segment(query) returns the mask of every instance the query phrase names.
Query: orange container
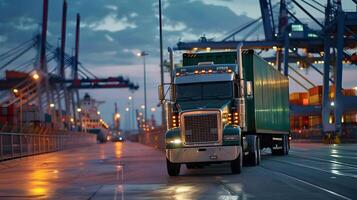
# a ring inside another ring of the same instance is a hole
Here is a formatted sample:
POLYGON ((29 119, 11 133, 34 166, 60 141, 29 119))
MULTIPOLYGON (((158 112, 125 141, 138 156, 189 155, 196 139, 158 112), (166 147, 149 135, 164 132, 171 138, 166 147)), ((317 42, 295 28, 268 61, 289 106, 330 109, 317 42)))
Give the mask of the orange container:
POLYGON ((343 95, 348 96, 356 96, 356 90, 354 89, 344 89, 343 91, 343 95))
POLYGON ((309 127, 312 128, 320 127, 322 123, 322 121, 321 116, 309 116, 309 127))
POLYGON ((295 105, 308 105, 308 93, 300 92, 294 92, 296 93, 291 93, 289 96, 290 104, 295 105))
POLYGON ((320 94, 317 94, 313 95, 309 95, 308 101, 310 105, 321 105, 322 101, 322 95, 320 94))
POLYGON ((308 90, 309 96, 322 95, 322 86, 316 86, 312 88, 311 88, 308 90))

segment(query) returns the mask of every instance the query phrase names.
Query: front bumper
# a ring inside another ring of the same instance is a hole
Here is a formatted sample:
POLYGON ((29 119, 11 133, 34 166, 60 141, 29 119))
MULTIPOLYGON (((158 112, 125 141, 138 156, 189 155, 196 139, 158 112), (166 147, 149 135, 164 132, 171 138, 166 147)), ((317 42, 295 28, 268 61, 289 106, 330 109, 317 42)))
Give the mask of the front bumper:
POLYGON ((166 156, 169 161, 173 163, 183 163, 204 162, 231 161, 236 159, 242 152, 241 153, 241 148, 238 147, 240 146, 216 146, 214 147, 200 147, 182 148, 170 149, 166 149, 166 156))

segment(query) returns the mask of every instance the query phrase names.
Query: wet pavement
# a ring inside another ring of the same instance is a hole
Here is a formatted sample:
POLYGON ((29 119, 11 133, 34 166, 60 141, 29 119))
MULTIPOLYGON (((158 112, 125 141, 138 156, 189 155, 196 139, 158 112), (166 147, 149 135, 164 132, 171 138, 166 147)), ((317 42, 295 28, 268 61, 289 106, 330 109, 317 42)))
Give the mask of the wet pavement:
POLYGON ((357 199, 357 144, 339 145, 301 144, 301 143, 293 144, 290 155, 285 157, 275 156, 270 156, 268 150, 263 151, 264 156, 261 165, 256 167, 244 167, 241 175, 231 175, 229 164, 214 165, 200 169, 187 170, 185 166, 181 166, 181 175, 177 177, 169 177, 166 172, 166 164, 164 152, 141 144, 128 142, 122 143, 113 143, 101 144, 42 155, 23 158, 4 162, 0 162, 0 199, 115 199, 119 200, 128 199, 177 199, 181 200, 192 199, 306 199, 357 199))

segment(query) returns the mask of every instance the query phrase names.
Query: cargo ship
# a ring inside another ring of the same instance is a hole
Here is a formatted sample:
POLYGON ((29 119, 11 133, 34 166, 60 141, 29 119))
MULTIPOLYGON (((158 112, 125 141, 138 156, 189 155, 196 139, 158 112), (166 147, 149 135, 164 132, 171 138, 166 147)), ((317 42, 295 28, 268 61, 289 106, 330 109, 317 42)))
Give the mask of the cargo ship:
POLYGON ((100 142, 105 142, 108 140, 110 140, 109 127, 104 121, 101 117, 101 114, 98 108, 100 104, 104 103, 103 102, 95 100, 87 93, 86 93, 83 98, 80 102, 80 116, 81 124, 83 131, 90 133, 96 134, 97 136, 97 140, 100 142))

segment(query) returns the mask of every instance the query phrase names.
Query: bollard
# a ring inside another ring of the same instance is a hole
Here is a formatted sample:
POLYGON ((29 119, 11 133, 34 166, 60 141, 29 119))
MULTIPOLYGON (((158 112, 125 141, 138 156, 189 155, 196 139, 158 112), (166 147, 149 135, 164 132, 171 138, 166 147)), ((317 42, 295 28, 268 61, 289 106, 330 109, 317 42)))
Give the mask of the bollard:
POLYGON ((3 137, 0 133, 0 161, 3 157, 3 137))
POLYGON ((15 157, 14 156, 14 149, 13 146, 14 148, 13 141, 13 136, 11 133, 11 158, 15 157))

